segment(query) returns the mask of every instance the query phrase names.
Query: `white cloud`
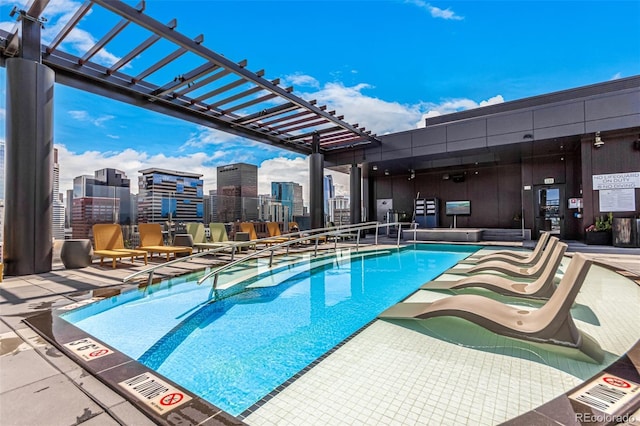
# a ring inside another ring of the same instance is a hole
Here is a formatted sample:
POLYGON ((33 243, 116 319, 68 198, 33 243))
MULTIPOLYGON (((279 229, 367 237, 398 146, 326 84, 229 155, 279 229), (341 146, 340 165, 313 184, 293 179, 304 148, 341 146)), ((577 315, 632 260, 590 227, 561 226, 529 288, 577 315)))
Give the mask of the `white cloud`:
MULTIPOLYGON (((180 156, 169 156, 164 154, 152 155, 132 149, 127 149, 120 152, 108 152, 88 151, 81 153, 69 151, 65 145, 55 144, 58 151, 58 159, 60 166, 60 191, 65 192, 73 187, 73 179, 78 176, 85 175, 93 175, 95 171, 105 168, 113 168, 123 171, 131 181, 131 193, 138 193, 138 184, 139 170, 154 167, 203 174, 205 194, 216 187, 217 164, 211 165, 211 155, 201 152, 180 156)), ((309 170, 308 159, 302 157, 291 159, 280 157, 274 157, 259 164, 258 172, 259 194, 269 194, 271 190, 271 182, 276 181, 296 182, 303 186, 303 197, 306 206, 309 201, 309 170)), ((349 176, 342 173, 326 170, 324 174, 333 174, 337 195, 348 195, 349 176)))
POLYGON ((328 83, 317 91, 300 93, 300 96, 306 99, 318 99, 318 105, 325 104, 331 109, 335 109, 340 115, 344 115, 347 122, 356 123, 379 135, 404 131, 419 127, 424 127, 424 118, 504 102, 503 96, 497 95, 479 102, 465 98, 446 100, 440 103, 429 103, 425 102, 409 105, 384 100, 368 96, 362 92, 372 86, 365 84, 360 84, 350 87, 345 86, 341 83, 328 83))
POLYGON ((463 20, 464 18, 458 15, 454 12, 448 8, 446 9, 441 9, 432 5, 429 3, 422 0, 406 0, 406 3, 412 4, 418 6, 419 8, 427 10, 433 18, 438 18, 448 20, 463 20))
POLYGON ((622 78, 622 76, 621 72, 618 72, 612 76, 610 80, 616 80, 622 78))
POLYGON ((485 100, 478 102, 468 99, 457 99, 447 100, 439 104, 424 104, 423 108, 427 109, 427 111, 423 113, 420 119, 416 124, 417 128, 425 127, 425 119, 428 118, 470 109, 496 104, 503 103, 504 99, 502 95, 497 95, 485 100))
POLYGON ((74 120, 84 122, 89 122, 98 127, 105 127, 104 123, 116 117, 109 115, 105 115, 98 117, 92 117, 88 111, 80 110, 69 110, 68 113, 74 120))
MULTIPOLYGON (((44 44, 48 44, 52 42, 55 36, 63 29, 67 22, 68 22, 83 3, 71 0, 51 0, 48 4, 42 17, 47 19, 42 32, 42 39, 44 44)), ((82 25, 82 20, 65 38, 63 45, 65 50, 78 55, 84 55, 97 41, 93 35, 86 31, 80 28, 82 25)), ((121 59, 106 49, 101 49, 91 60, 105 66, 109 66, 121 59)), ((5 5, 10 6, 17 5, 19 9, 26 9, 28 1, 24 0, 0 0, 0 6, 5 5)), ((8 31, 14 28, 15 22, 0 22, 0 28, 8 31)), ((91 15, 91 9, 85 17, 91 15)))
POLYGON ((284 85, 303 86, 312 87, 316 88, 320 87, 320 84, 316 78, 306 75, 299 73, 295 74, 289 75, 283 78, 284 85))
POLYGON ((62 192, 73 188, 73 179, 78 176, 85 175, 93 175, 95 171, 105 168, 113 168, 123 171, 131 181, 131 192, 138 193, 138 182, 139 170, 155 167, 203 174, 205 190, 215 189, 216 167, 207 165, 209 157, 206 153, 202 152, 181 156, 168 156, 164 154, 151 155, 132 149, 126 149, 120 152, 109 152, 87 151, 80 153, 70 151, 63 145, 56 144, 60 167, 60 187, 62 192))

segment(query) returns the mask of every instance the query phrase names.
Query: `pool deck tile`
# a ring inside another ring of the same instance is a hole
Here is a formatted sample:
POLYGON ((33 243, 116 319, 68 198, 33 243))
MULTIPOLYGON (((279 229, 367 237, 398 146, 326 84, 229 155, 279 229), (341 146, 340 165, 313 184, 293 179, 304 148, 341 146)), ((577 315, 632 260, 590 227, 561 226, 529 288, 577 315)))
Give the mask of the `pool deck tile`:
MULTIPOLYGON (((21 321, 25 318, 46 311, 56 304, 74 302, 86 298, 89 291, 122 284, 122 278, 145 266, 120 266, 115 269, 95 265, 78 270, 65 270, 61 264, 54 264, 54 270, 49 273, 19 277, 6 277, 0 285, 0 425, 68 425, 73 424, 102 425, 120 424, 142 426, 156 424, 131 403, 89 374, 73 360, 44 340, 21 321)), ((449 393, 448 398, 438 398, 424 389, 434 383, 424 378, 424 370, 398 352, 408 343, 399 338, 396 328, 378 344, 385 348, 380 354, 389 368, 372 366, 366 381, 353 388, 353 383, 360 379, 343 370, 331 370, 326 378, 319 375, 329 367, 321 362, 304 376, 306 384, 295 381, 280 390, 296 395, 298 388, 305 391, 294 397, 301 406, 330 407, 317 418, 312 418, 283 402, 280 394, 276 394, 253 415, 256 424, 433 424, 435 420, 454 425, 464 419, 455 416, 459 405, 470 406, 467 422, 471 424, 493 424, 499 419, 506 420, 529 404, 519 400, 517 411, 512 400, 504 402, 481 392, 449 393), (403 367, 402 382, 390 385, 385 380, 385 375, 399 373, 392 368, 403 367), (329 401, 313 390, 326 385, 327 377, 334 394, 329 401), (259 413, 268 407, 271 415, 265 417, 259 413)), ((633 273, 640 285, 640 257, 636 255, 603 255, 595 252, 594 259, 633 273)), ((221 413, 200 422, 207 425, 233 425, 244 423, 235 417, 221 413)), ((519 424, 547 424, 548 418, 539 413, 530 412, 518 418, 519 424)), ((344 356, 346 365, 367 362, 350 351, 348 342, 336 355, 344 356)), ((498 375, 537 374, 522 368, 512 372, 514 365, 505 364, 493 372, 498 375)), ((529 383, 527 391, 542 403, 549 397, 549 389, 536 387, 529 383)), ((195 263, 169 269, 156 275, 172 275, 185 272, 185 268, 200 269, 204 264, 195 263)), ((439 362, 446 364, 448 353, 436 343, 430 350, 439 362)), ((439 368, 437 380, 464 379, 455 376, 455 369, 439 368)), ((497 368, 487 358, 494 355, 482 352, 478 369, 497 368)), ((366 331, 351 340, 366 342, 366 331)), ((175 418, 168 420, 166 424, 176 424, 185 419, 175 418)), ((635 363, 640 367, 640 355, 636 354, 635 363)), ((509 386, 508 380, 498 386, 509 386)), ((628 342, 612 342, 613 346, 628 342)))

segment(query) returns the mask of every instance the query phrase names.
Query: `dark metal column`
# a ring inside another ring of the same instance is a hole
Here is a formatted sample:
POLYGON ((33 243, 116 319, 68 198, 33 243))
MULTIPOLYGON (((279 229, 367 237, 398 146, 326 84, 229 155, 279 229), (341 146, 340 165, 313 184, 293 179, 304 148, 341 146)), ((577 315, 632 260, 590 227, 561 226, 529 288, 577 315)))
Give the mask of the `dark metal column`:
POLYGON ((361 169, 355 164, 353 164, 350 171, 350 214, 351 224, 361 223, 362 212, 361 179, 361 169))
POLYGON ((324 202, 323 198, 324 176, 324 155, 319 152, 319 135, 314 134, 312 144, 312 153, 309 157, 310 199, 309 203, 310 209, 310 216, 311 228, 324 228, 324 202))
POLYGON ((52 235, 53 103, 54 72, 39 62, 40 24, 23 18, 22 43, 21 47, 22 57, 6 59, 7 92, 6 103, 6 153, 4 250, 7 275, 24 275, 51 271, 52 258, 52 235), (38 46, 36 55, 33 46, 34 42, 38 46))

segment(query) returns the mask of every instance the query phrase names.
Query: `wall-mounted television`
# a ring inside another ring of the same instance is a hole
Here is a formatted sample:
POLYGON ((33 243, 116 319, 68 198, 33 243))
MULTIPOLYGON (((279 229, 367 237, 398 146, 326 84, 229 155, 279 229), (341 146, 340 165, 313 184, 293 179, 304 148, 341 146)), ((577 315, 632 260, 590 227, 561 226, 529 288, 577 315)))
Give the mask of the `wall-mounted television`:
POLYGON ((445 215, 470 215, 471 213, 470 200, 464 201, 445 201, 445 215))

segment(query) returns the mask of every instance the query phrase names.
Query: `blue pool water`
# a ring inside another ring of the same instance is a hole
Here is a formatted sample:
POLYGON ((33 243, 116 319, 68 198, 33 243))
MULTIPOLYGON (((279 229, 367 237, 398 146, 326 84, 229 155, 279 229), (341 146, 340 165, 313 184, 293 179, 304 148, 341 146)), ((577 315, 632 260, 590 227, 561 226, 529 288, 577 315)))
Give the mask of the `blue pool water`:
POLYGON ((171 280, 159 286, 125 293, 64 314, 63 318, 233 415, 238 415, 281 384, 375 318, 379 313, 408 296, 422 284, 432 279, 479 248, 466 246, 434 246, 430 245, 363 256, 355 254, 338 256, 322 260, 307 259, 269 273, 261 273, 240 286, 245 290, 224 297, 211 291, 210 284, 196 285, 198 276, 191 275, 171 280))

